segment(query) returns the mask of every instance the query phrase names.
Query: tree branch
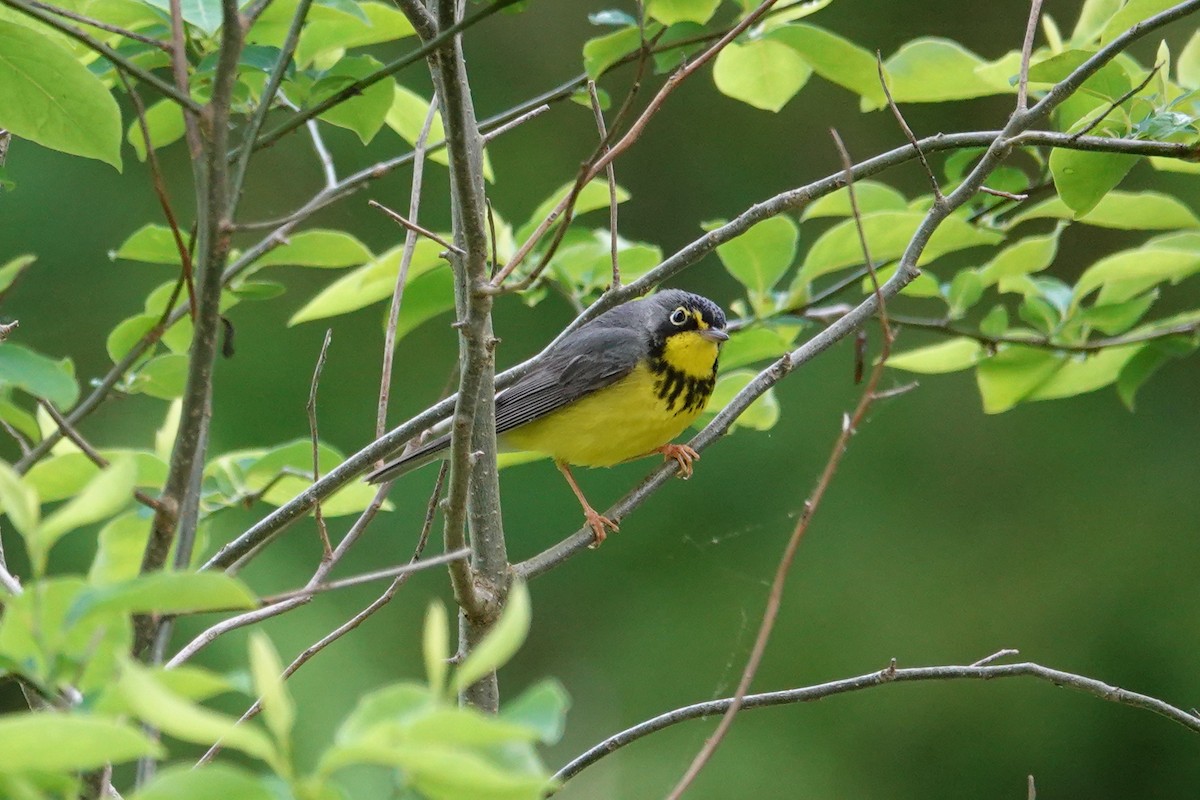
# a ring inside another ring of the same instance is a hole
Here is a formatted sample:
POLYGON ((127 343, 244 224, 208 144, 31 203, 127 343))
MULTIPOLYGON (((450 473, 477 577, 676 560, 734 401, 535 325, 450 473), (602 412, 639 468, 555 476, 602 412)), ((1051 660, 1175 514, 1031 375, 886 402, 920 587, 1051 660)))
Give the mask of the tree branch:
MULTIPOLYGON (((938 666, 910 668, 897 668, 892 665, 880 671, 803 688, 749 695, 745 697, 743 707, 748 709, 815 701, 835 695, 903 682, 961 680, 988 680, 1021 677, 1029 677, 1086 693, 1106 701, 1150 711, 1180 724, 1195 732, 1200 732, 1200 717, 1153 697, 1119 688, 1085 676, 1061 671, 1030 662, 1007 665, 938 666)), ((555 773, 554 780, 560 783, 570 780, 585 768, 642 737, 687 720, 707 718, 724 712, 732 702, 732 697, 682 707, 657 716, 610 737, 574 759, 555 773)))

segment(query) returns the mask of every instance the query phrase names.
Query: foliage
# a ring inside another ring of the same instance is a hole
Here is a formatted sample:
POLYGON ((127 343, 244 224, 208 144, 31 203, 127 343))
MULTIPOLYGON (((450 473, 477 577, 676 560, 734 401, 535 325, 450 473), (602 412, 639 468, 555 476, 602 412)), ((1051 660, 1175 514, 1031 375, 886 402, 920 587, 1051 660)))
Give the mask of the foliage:
MULTIPOLYGON (((9 545, 20 539, 30 570, 25 583, 1 582, 0 673, 22 683, 37 708, 0 718, 0 794, 33 798, 76 796, 88 771, 141 759, 177 762, 131 793, 133 798, 340 797, 339 772, 366 766, 386 769, 400 797, 537 799, 553 785, 534 745, 561 737, 567 695, 552 681, 533 686, 493 716, 456 704, 454 697, 510 660, 529 632, 531 603, 523 583, 515 583, 495 627, 451 670, 446 611, 432 604, 424 633, 426 683, 396 683, 363 695, 314 764, 297 764, 291 744, 299 712, 285 684, 278 654, 266 634, 253 635, 246 660, 251 683, 203 667, 147 665, 138 627, 171 615, 247 610, 262 603, 239 578, 202 568, 211 523, 257 503, 284 508, 349 457, 318 438, 199 451, 193 545, 174 540, 169 569, 144 569, 155 534, 173 512, 151 496, 180 475, 177 457, 206 410, 206 393, 196 391, 198 332, 205 312, 188 279, 214 258, 220 296, 207 324, 242 303, 271 302, 293 287, 291 267, 317 271, 323 285, 290 317, 289 326, 335 321, 393 298, 403 271, 403 300, 393 332, 401 349, 421 326, 455 312, 455 275, 443 243, 427 238, 377 251, 332 222, 310 225, 310 213, 371 179, 337 182, 283 223, 264 225, 235 216, 246 155, 308 122, 317 137, 331 125, 393 149, 417 147, 432 99, 398 82, 393 60, 418 48, 411 20, 389 3, 366 0, 274 0, 246 17, 245 46, 229 54, 221 2, 186 0, 179 5, 185 85, 170 82, 171 9, 163 0, 71 2, 63 15, 14 0, 0 0, 0 130, 50 150, 122 168, 126 144, 139 162, 166 148, 186 148, 193 111, 221 93, 222 56, 236 57, 227 111, 235 133, 233 151, 207 155, 235 165, 224 224, 272 230, 255 244, 225 253, 184 224, 148 222, 105 243, 118 270, 136 262, 161 268, 162 278, 136 309, 122 310, 103 343, 114 366, 108 383, 80 380, 71 359, 40 353, 14 339, 0 343, 0 419, 27 453, 0 465, 0 501, 9 545), (90 414, 84 393, 144 395, 160 402, 160 413, 143 425, 143 440, 91 452, 72 436, 62 438, 56 410, 90 414), (95 538, 86 575, 55 570, 55 546, 82 531, 95 538), (178 757, 179 743, 218 744, 241 755, 193 771, 178 757), (229 693, 260 700, 263 722, 238 720, 205 704, 229 693), (147 107, 129 95, 126 80, 157 96, 147 107), (167 734, 165 743, 144 734, 143 724, 167 734)), ((759 368, 784 356, 827 321, 830 303, 869 298, 910 252, 921 272, 886 309, 894 323, 938 338, 891 355, 890 368, 924 375, 972 371, 987 414, 1112 387, 1128 408, 1159 366, 1196 350, 1200 310, 1181 286, 1200 272, 1200 218, 1170 190, 1167 173, 1194 174, 1195 160, 1146 155, 1140 144, 1195 144, 1200 128, 1200 32, 1176 54, 1162 41, 1151 64, 1124 52, 1093 73, 989 179, 988 189, 949 214, 917 252, 912 250, 931 214, 986 156, 978 143, 934 154, 931 192, 913 196, 875 176, 854 181, 854 204, 841 176, 710 246, 736 288, 731 339, 704 426, 729 405, 748 400, 731 425, 750 437, 784 423, 787 414, 771 388, 755 389, 759 368), (1063 239, 1090 228, 1112 233, 1117 246, 1093 263, 1075 263, 1063 239), (1120 189, 1131 174, 1155 189, 1120 189)), ((831 0, 782 3, 721 48, 712 60, 711 79, 718 92, 758 112, 781 112, 817 77, 845 90, 865 114, 897 104, 944 103, 1018 95, 1022 57, 1018 48, 987 59, 944 37, 918 37, 877 62, 870 50, 817 23, 831 0)), ((632 198, 627 188, 597 179, 560 183, 528 215, 508 206, 489 161, 482 172, 497 190, 490 245, 493 271, 521 260, 510 279, 529 308, 556 294, 580 309, 606 296, 615 266, 623 283, 661 281, 667 243, 626 239, 602 217, 632 198)), ((686 77, 689 61, 757 6, 745 0, 648 0, 642 20, 615 8, 592 14, 598 33, 581 47, 580 68, 593 80, 628 67, 686 77)), ((1123 33, 1171 4, 1085 0, 1069 37, 1049 17, 1028 65, 1028 90, 1036 101, 1123 33)), ((375 489, 349 481, 321 500, 322 518, 374 513, 375 489)), ((34 263, 34 256, 13 254, 0 268, 0 298, 34 263)), ((447 165, 445 122, 438 116, 428 130, 429 160, 447 165)), ((699 247, 731 222, 719 219, 695 226, 699 247)))

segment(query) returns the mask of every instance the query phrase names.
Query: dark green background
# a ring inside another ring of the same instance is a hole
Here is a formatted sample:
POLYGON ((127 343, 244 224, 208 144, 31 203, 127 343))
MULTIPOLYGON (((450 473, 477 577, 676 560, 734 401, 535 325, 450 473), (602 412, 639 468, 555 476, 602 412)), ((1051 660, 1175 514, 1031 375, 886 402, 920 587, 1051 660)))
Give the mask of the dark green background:
MULTIPOLYGON (((1126 412, 1111 390, 985 417, 969 374, 924 378, 918 391, 877 406, 861 431, 800 550, 755 690, 795 687, 875 670, 895 656, 901 666, 971 662, 1002 648, 1020 648, 1023 657, 1163 698, 1186 709, 1200 703, 1198 470, 1197 361, 1172 362, 1141 392, 1137 414, 1126 412)), ((784 417, 771 433, 741 432, 706 451, 692 482, 674 482, 623 523, 620 535, 533 583, 534 623, 529 642, 500 678, 507 696, 545 675, 559 678, 573 697, 565 741, 544 754, 555 767, 605 736, 672 707, 732 693, 754 636, 777 559, 856 393, 852 352, 842 345, 791 376, 778 389, 784 417)), ((1031 772, 1043 797, 1193 797, 1200 763, 1200 738, 1162 718, 1026 679, 997 682, 896 685, 801 706, 745 712, 689 797, 702 797, 1022 798, 1031 772)), ((700 221, 734 216, 751 203, 839 168, 827 129, 835 125, 860 159, 904 141, 888 113, 859 114, 857 99, 817 78, 778 116, 754 110, 716 93, 708 70, 683 86, 616 170, 634 196, 621 210, 621 234, 673 250, 698 235, 700 221)), ((7 166, 19 189, 0 197, 0 260, 34 251, 40 260, 0 311, 22 321, 18 339, 54 356, 71 356, 84 380, 105 372, 104 337, 116 322, 140 309, 143 293, 169 276, 161 267, 110 262, 105 254, 145 221, 160 219, 146 174, 127 148, 125 174, 16 142, 7 166)), ((334 273, 291 270, 283 299, 234 308, 237 355, 218 364, 212 451, 270 445, 307 435, 304 401, 325 324, 285 328, 285 321, 334 273)), ((302 670, 290 683, 301 704, 298 756, 305 764, 329 741, 333 725, 364 690, 420 674, 419 624, 430 595, 449 596, 440 571, 414 579, 390 606, 302 670)), ((577 73, 593 5, 541 1, 520 15, 502 15, 471 32, 467 52, 480 117, 496 113, 577 73)), ((990 59, 1020 44, 1027 4, 842 0, 810 20, 887 55, 917 35, 950 36, 990 59)), ((569 179, 596 140, 589 110, 568 102, 493 144, 493 202, 501 215, 520 222, 551 189, 569 179)), ((373 426, 382 333, 380 305, 335 321, 319 402, 322 436, 349 452, 367 441, 373 426)), ((713 727, 691 722, 636 744, 583 773, 560 795, 566 799, 661 797, 713 727)), ((505 520, 512 558, 526 558, 579 526, 578 506, 546 462, 503 473, 505 520)), ((409 335, 398 352, 391 419, 397 422, 436 399, 452 367, 454 339, 444 317, 409 335)), ((243 211, 254 219, 284 214, 320 185, 307 140, 294 136, 256 161, 243 211)), ((426 469, 402 481, 390 495, 399 509, 376 524, 338 573, 348 574, 401 562, 410 552, 434 473, 426 469)), ((367 603, 382 586, 332 593, 266 627, 287 659, 367 603)), ((406 207, 409 173, 403 170, 323 214, 318 223, 352 230, 377 251, 394 245, 401 233, 364 204, 367 198, 406 207)), ((507 297, 496 308, 502 366, 531 355, 572 316, 553 298, 531 311, 507 297)), ((311 522, 295 527, 244 575, 263 594, 305 582, 320 555, 311 522)), ((134 397, 110 401, 85 427, 99 445, 149 444, 165 404, 134 397)), ((904 109, 917 134, 1000 127, 1012 98, 904 109)), ((1069 280, 1100 255, 1140 239, 1078 226, 1065 234, 1054 273, 1069 280)), ((407 148, 387 130, 364 152, 344 130, 330 133, 341 175, 407 148)), ((586 491, 601 509, 631 487, 649 467, 640 464, 579 474, 586 491)), ((738 292, 713 256, 674 282, 728 304, 738 292)), ((1138 166, 1126 187, 1156 186, 1200 206, 1195 179, 1138 166)), ((190 215, 184 147, 176 144, 162 154, 181 216, 190 215)), ((422 221, 445 228, 445 170, 431 166, 422 221)), ((201 661, 220 670, 245 665, 244 637, 234 633, 208 650, 201 661)), ((83 569, 91 545, 78 535, 59 547, 57 567, 83 569)), ((923 175, 911 164, 886 177, 911 195, 927 190, 923 175)), ((231 538, 265 511, 222 516, 217 535, 231 538)), ((1048 1, 1045 7, 1069 33, 1077 3, 1048 1)), ((1176 52, 1194 27, 1181 23, 1167 32, 1176 52)), ((428 78, 416 67, 400 78, 425 92, 428 78)), ((619 97, 629 76, 619 72, 603 85, 619 97)), ((1137 52, 1146 63, 1158 45, 1155 38, 1137 52)), ((905 331, 901 348, 927 340, 905 331)))

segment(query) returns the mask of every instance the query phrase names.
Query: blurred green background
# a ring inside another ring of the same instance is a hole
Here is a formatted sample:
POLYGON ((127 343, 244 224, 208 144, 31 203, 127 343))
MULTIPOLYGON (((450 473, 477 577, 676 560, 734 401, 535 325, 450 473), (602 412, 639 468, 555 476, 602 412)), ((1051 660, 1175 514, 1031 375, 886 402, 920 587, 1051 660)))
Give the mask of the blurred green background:
MULTIPOLYGON (((898 665, 967 664, 1002 648, 1187 707, 1200 704, 1200 597, 1198 361, 1171 362, 1140 394, 1137 414, 1127 413, 1111 390, 985 417, 970 375, 931 376, 914 392, 877 406, 855 441, 797 556, 776 630, 753 689, 796 687, 898 665)), ((534 625, 529 642, 500 678, 508 697, 543 675, 560 678, 573 698, 565 740, 544 755, 556 767, 609 734, 676 706, 732 694, 754 636, 778 556, 858 389, 852 383, 853 353, 842 345, 795 373, 778 388, 784 418, 770 433, 740 432, 707 451, 692 481, 674 482, 624 523, 618 536, 533 583, 534 625)), ((1043 797, 1194 797, 1200 766, 1200 738, 1167 720, 1031 680, 895 685, 799 706, 744 712, 689 797, 1022 798, 1031 773, 1043 797)), ((838 169, 832 125, 859 159, 904 142, 888 113, 859 114, 857 99, 817 78, 778 116, 721 97, 705 73, 683 85, 616 170, 634 197, 621 208, 621 234, 672 250, 698 236, 700 221, 731 217, 758 200, 838 169)), ((145 170, 127 148, 125 174, 16 142, 7 161, 18 191, 0 196, 0 261, 32 251, 40 260, 0 311, 21 320, 19 339, 52 356, 71 356, 85 381, 107 370, 104 338, 167 274, 159 267, 111 262, 105 253, 158 212, 145 170)), ((286 327, 286 319, 332 277, 329 272, 290 270, 283 299, 235 307, 236 357, 218 364, 212 453, 306 437, 305 399, 325 324, 286 327)), ((318 752, 359 694, 389 681, 420 676, 419 623, 430 596, 449 597, 445 574, 416 577, 387 608, 300 671, 290 682, 301 703, 299 761, 318 752)), ((606 6, 542 1, 476 28, 466 45, 479 115, 490 116, 579 72, 581 43, 598 33, 585 16, 606 6)), ((1020 44, 1028 4, 840 0, 810 20, 885 55, 919 34, 950 37, 990 59, 1020 44)), ((490 147, 498 180, 489 193, 500 215, 519 222, 589 154, 596 138, 590 110, 565 102, 490 147)), ((382 343, 381 306, 336 319, 319 399, 321 436, 349 453, 371 437, 382 343)), ((659 797, 679 776, 713 725, 695 721, 645 739, 582 773, 559 795, 569 799, 659 797)), ((547 461, 503 472, 505 522, 512 559, 526 558, 579 527, 579 507, 547 461)), ((391 420, 399 422, 437 398, 452 368, 455 341, 445 317, 410 334, 397 354, 391 420)), ((294 136, 259 157, 242 209, 251 219, 284 215, 321 185, 307 140, 294 136)), ((428 468, 400 482, 390 495, 398 509, 375 524, 338 574, 381 568, 408 559, 435 474, 428 468)), ((409 173, 403 169, 314 220, 354 232, 378 252, 403 236, 365 200, 406 208, 409 173)), ((530 311, 514 298, 500 300, 496 317, 502 367, 532 354, 573 316, 569 307, 553 296, 530 311)), ((383 590, 373 586, 327 594, 267 628, 286 659, 323 635, 383 590)), ((292 529, 243 575, 262 594, 301 586, 316 565, 319 549, 311 520, 292 529)), ((166 405, 140 397, 111 400, 84 428, 98 445, 149 443, 166 405)), ((1011 98, 904 109, 917 134, 1000 127, 1011 98)), ((1055 273, 1070 277, 1104 253, 1138 240, 1078 225, 1065 233, 1055 273)), ((387 129, 364 151, 345 130, 329 133, 341 175, 407 149, 387 129)), ((578 474, 592 502, 602 509, 642 478, 647 463, 578 474)), ((674 282, 728 305, 738 290, 712 256, 674 282)), ((1138 166, 1124 188, 1156 187, 1200 208, 1196 179, 1138 166)), ((429 166, 421 221, 443 230, 448 222, 444 168, 429 166)), ((161 154, 180 214, 190 217, 185 149, 178 143, 161 154)), ((233 633, 203 654, 204 663, 227 670, 245 664, 245 637, 233 633)), ((91 545, 78 536, 63 544, 56 567, 83 570, 91 545)), ((917 166, 907 165, 884 177, 911 195, 927 190, 917 166)), ((215 538, 231 538, 268 510, 224 514, 215 538)), ((1079 4, 1047 0, 1045 10, 1069 30, 1079 4)), ((428 75, 413 67, 400 80, 427 94, 428 75)), ((357 797, 379 797, 373 775, 359 775, 357 797)), ((1184 23, 1166 31, 1176 51, 1195 28, 1184 23)), ((630 79, 621 71, 602 84, 618 98, 630 79)), ((1143 63, 1152 63, 1155 39, 1141 43, 1143 63)), ((901 348, 930 341, 904 331, 901 348)), ((181 624, 179 642, 206 622, 181 624)))

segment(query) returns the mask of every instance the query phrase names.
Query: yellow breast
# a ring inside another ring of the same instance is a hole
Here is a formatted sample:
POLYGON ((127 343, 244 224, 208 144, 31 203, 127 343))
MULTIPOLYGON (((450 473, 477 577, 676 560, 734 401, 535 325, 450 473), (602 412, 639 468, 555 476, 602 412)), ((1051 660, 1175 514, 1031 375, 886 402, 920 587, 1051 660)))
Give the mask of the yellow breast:
POLYGON ((668 339, 662 357, 640 363, 629 375, 546 416, 503 434, 502 441, 506 447, 543 453, 573 465, 595 467, 608 466, 649 454, 681 434, 705 408, 715 380, 717 345, 691 333, 682 333, 668 339))

